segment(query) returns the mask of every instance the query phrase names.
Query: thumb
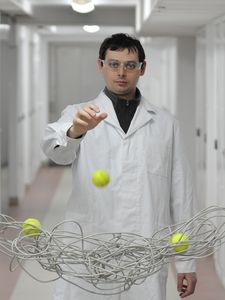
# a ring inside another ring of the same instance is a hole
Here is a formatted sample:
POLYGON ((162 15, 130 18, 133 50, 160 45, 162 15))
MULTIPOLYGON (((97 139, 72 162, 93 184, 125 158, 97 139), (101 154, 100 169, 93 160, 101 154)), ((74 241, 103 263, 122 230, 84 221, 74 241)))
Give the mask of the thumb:
POLYGON ((178 292, 181 292, 182 291, 184 276, 182 274, 178 274, 177 279, 177 288, 178 292))
POLYGON ((108 114, 104 112, 100 114, 100 116, 102 120, 106 118, 108 115, 108 114))
POLYGON ((108 115, 107 113, 103 112, 95 116, 95 119, 100 122, 101 121, 105 119, 108 115))

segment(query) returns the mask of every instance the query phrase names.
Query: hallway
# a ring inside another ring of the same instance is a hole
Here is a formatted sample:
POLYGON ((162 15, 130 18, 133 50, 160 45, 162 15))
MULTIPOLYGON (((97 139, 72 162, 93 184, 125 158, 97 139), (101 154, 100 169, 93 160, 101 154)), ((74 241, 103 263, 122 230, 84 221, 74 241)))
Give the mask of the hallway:
MULTIPOLYGON (((38 218, 42 223, 43 227, 47 229, 51 227, 62 220, 67 199, 68 199, 71 185, 70 169, 61 167, 53 167, 44 166, 40 170, 35 181, 27 191, 24 198, 18 206, 10 207, 9 214, 17 220, 20 221, 30 217, 38 218)), ((39 300, 43 299, 47 300, 51 300, 54 283, 41 283, 33 279, 20 269, 18 269, 14 272, 10 273, 9 268, 10 259, 2 254, 0 254, 0 300, 39 300)), ((215 271, 212 256, 198 261, 198 283, 195 294, 187 299, 192 300, 225 300, 225 291, 217 278, 215 271)), ((176 300, 180 299, 177 293, 172 268, 169 273, 168 286, 167 284, 168 292, 167 300, 176 300)), ((49 274, 42 270, 38 264, 32 263, 29 268, 31 274, 41 279, 50 279, 49 274)))
MULTIPOLYGON (((81 187, 81 198, 76 196, 76 211, 82 208, 91 223, 94 232, 113 227, 107 227, 108 222, 125 229, 128 224, 136 226, 135 220, 147 228, 144 232, 150 233, 148 229, 166 225, 171 212, 178 216, 176 223, 189 215, 189 200, 195 194, 194 209, 198 211, 215 205, 225 212, 225 27, 225 0, 41 0, 0 0, 0 212, 21 221, 31 217, 40 219, 47 232, 62 219, 71 187, 69 168, 50 165, 40 146, 47 124, 55 122, 67 106, 92 102, 98 94, 100 100, 106 100, 99 105, 100 112, 109 114, 87 139, 81 140, 85 149, 91 150, 90 163, 94 167, 82 176, 89 164, 89 157, 82 160, 84 165, 76 172, 83 178, 77 184, 73 182, 76 191, 81 187), (109 171, 111 177, 113 172, 122 176, 116 180, 115 190, 103 191, 91 199, 94 194, 84 182, 92 171, 100 167, 109 171), (193 187, 181 178, 182 172, 176 172, 181 165, 176 158, 175 152, 186 153, 189 162, 192 175, 193 187), (152 200, 148 196, 136 206, 137 198, 145 194, 145 189, 149 184, 148 178, 155 172, 157 181, 147 191, 158 196, 152 200), (175 117, 177 126, 162 126, 164 122, 157 117, 158 108, 167 119, 165 111, 175 117), (125 35, 136 37, 140 47, 122 47, 125 35), (104 48, 102 43, 122 34, 115 48, 104 48), (132 103, 126 101, 125 116, 118 114, 122 97, 132 103), (142 160, 146 172, 138 176, 138 158, 142 160), (104 139, 101 130, 106 127, 115 131, 104 139), (106 199, 115 194, 116 201, 101 202, 101 197, 106 199), (122 125, 126 118, 130 123, 125 124, 128 129, 126 137, 122 125), (166 220, 161 207, 172 204, 166 211, 166 220), (114 168, 117 161, 113 154, 118 154, 119 169, 114 168), (96 134, 97 139, 93 139, 93 147, 88 148, 89 142, 96 134), (138 185, 133 184, 129 177, 136 177, 138 185), (177 136, 184 145, 176 147, 177 136), (134 208, 141 212, 140 223, 134 208), (166 133, 170 131, 173 137, 166 139, 166 133), (148 222, 156 223, 156 227, 148 226, 148 222), (133 146, 129 146, 129 140, 135 140, 133 146), (182 190, 188 193, 184 196, 178 192, 182 190), (161 193, 165 184, 165 196, 161 193), (123 137, 116 143, 114 138, 123 137), (116 219, 112 218, 114 207, 116 219), (104 156, 107 162, 102 166, 104 156), (182 202, 184 207, 177 210, 182 202), (110 104, 104 110, 105 103, 110 104), (98 149, 92 151, 96 144, 98 149), (110 95, 104 94, 107 89, 110 95), (85 197, 84 190, 89 192, 85 197)), ((13 272, 9 271, 11 259, 0 252, 0 300, 52 300, 54 282, 43 284, 30 277, 19 267, 13 272)), ((225 242, 213 255, 198 261, 198 282, 195 294, 187 299, 194 300, 225 300, 225 242)), ((57 134, 57 143, 46 143, 46 150, 57 156, 63 148, 56 149, 62 145, 71 150, 70 145, 79 146, 79 141, 70 141, 67 130, 78 121, 73 117, 79 115, 71 107, 69 117, 57 134)), ((172 265, 169 270, 167 300, 179 300, 172 265)), ((30 272, 41 279, 49 276, 38 263, 28 263, 30 272)), ((71 152, 71 157, 64 153, 71 164, 75 152, 71 152)), ((86 127, 82 128, 80 137, 86 135, 86 127)), ((217 214, 216 227, 221 222, 217 214)), ((132 233, 138 227, 128 227, 132 233)), ((72 129, 72 138, 77 138, 74 130, 72 129)), ((88 226, 87 217, 82 227, 88 226)), ((204 241, 209 239, 200 234, 204 241)), ((49 141, 55 140, 51 134, 49 141)), ((81 115, 82 123, 86 117, 81 115)))

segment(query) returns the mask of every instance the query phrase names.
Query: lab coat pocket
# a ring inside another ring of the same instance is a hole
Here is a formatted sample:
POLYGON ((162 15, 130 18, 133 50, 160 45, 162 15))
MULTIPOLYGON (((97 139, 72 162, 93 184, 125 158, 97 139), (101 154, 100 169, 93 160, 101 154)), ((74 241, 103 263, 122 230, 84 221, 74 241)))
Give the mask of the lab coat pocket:
POLYGON ((152 140, 148 145, 145 151, 147 170, 147 171, 153 175, 161 176, 164 177, 168 177, 169 175, 169 169, 170 153, 171 153, 169 145, 165 142, 161 142, 152 140))

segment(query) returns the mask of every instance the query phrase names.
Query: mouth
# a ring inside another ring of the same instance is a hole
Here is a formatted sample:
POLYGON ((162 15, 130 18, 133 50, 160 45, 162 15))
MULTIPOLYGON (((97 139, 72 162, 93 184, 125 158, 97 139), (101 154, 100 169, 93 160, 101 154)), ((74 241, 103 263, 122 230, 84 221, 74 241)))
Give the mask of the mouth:
POLYGON ((114 82, 117 82, 115 83, 121 86, 123 86, 127 84, 127 82, 123 80, 118 80, 114 82))

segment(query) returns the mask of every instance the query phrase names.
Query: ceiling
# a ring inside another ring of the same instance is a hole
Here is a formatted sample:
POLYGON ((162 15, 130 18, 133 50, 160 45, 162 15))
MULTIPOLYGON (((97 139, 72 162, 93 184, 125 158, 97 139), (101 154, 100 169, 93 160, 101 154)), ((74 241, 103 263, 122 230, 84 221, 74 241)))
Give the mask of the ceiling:
POLYGON ((155 0, 156 4, 152 12, 150 17, 143 23, 141 31, 142 34, 145 35, 149 32, 153 35, 195 35, 198 30, 206 24, 212 22, 212 21, 225 15, 225 0, 159 0, 155 0))
POLYGON ((85 24, 115 27, 119 28, 128 27, 135 28, 139 35, 146 36, 157 36, 194 35, 201 27, 217 18, 221 17, 225 15, 225 0, 94 0, 96 8, 93 12, 86 14, 80 14, 73 11, 70 5, 70 0, 0 0, 0 11, 5 14, 15 17, 18 23, 33 24, 40 26, 47 26, 49 25, 74 27, 81 26, 85 24))

